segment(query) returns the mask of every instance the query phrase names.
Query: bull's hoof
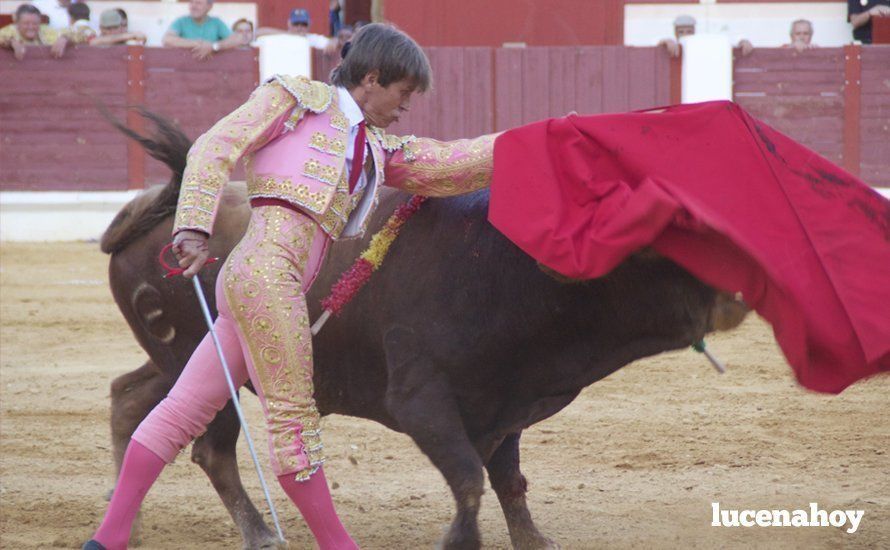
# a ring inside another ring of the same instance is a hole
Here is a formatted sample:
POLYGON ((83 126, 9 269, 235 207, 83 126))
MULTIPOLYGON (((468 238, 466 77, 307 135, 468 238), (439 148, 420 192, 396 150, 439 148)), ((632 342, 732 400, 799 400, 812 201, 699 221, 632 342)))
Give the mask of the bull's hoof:
POLYGON ((481 540, 478 531, 474 533, 471 529, 463 530, 451 527, 437 545, 437 550, 477 550, 481 548, 481 540))
POLYGON ((91 539, 82 546, 82 550, 106 550, 106 548, 98 542, 92 539, 91 539))
POLYGON ((555 541, 542 535, 535 537, 524 538, 522 541, 514 541, 513 544, 514 548, 518 550, 560 550, 561 546, 555 541))
POLYGON ((279 539, 270 535, 270 537, 262 540, 249 543, 245 542, 243 546, 243 550, 286 550, 290 548, 289 542, 279 539))

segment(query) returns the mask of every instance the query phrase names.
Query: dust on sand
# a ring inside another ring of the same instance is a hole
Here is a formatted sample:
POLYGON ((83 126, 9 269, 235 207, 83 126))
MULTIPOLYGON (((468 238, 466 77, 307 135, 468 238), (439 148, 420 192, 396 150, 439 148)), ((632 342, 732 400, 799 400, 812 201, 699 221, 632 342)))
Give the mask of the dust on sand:
MULTIPOLYGON (((730 366, 727 375, 718 376, 701 356, 691 351, 669 353, 635 363, 589 388, 566 410, 526 431, 522 439, 523 469, 530 483, 529 504, 539 528, 566 548, 711 547, 890 547, 890 425, 887 421, 890 376, 863 382, 836 397, 812 394, 796 386, 767 325, 753 316, 734 332, 709 338, 709 347, 730 366), (838 528, 711 528, 711 502, 733 509, 797 509, 817 501, 822 509, 862 509, 866 513, 855 535, 838 528)), ((3 548, 76 548, 89 537, 107 507, 104 497, 113 482, 109 432, 109 382, 142 364, 145 358, 115 306, 107 286, 107 258, 90 243, 8 244, 0 246, 0 541, 3 548)), ((433 547, 450 521, 454 505, 443 479, 407 437, 365 420, 331 416, 325 420, 328 480, 344 523, 364 549, 433 547)), ((203 473, 183 454, 162 476, 144 502, 141 538, 143 548, 240 548, 239 535, 203 473)), ((484 496, 480 523, 485 547, 508 548, 509 540, 496 497, 490 489, 484 496)), ((293 548, 312 548, 311 536, 277 485, 272 490, 293 548)), ((265 507, 243 439, 238 445, 243 478, 259 509, 265 507)), ((262 455, 266 457, 260 412, 256 399, 247 397, 244 404, 262 455)))

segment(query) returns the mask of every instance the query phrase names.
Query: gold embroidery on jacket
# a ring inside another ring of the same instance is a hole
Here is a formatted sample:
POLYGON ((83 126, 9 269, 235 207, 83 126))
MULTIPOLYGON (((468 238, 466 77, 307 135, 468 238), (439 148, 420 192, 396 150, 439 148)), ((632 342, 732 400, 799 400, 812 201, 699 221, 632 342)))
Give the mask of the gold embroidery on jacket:
POLYGON ((330 107, 334 96, 334 89, 329 85, 322 82, 313 81, 304 76, 298 76, 294 77, 285 75, 276 75, 269 80, 277 82, 294 97, 300 106, 317 114, 322 113, 330 107))
POLYGON ((334 186, 339 178, 339 173, 343 170, 338 170, 337 167, 323 164, 314 159, 309 159, 304 165, 302 174, 306 176, 334 186))
POLYGON ((310 139, 309 147, 328 154, 337 156, 341 155, 345 155, 346 149, 345 141, 341 139, 329 138, 321 132, 315 132, 310 139))
POLYGON ((342 133, 348 133, 349 127, 349 121, 347 117, 340 112, 337 112, 332 114, 330 123, 331 127, 336 129, 342 133))
POLYGON ((413 161, 415 156, 413 148, 409 149, 409 145, 418 140, 414 135, 402 136, 398 136, 389 134, 377 127, 371 127, 371 132, 377 139, 380 145, 386 152, 393 153, 402 149, 406 161, 410 162, 413 161))

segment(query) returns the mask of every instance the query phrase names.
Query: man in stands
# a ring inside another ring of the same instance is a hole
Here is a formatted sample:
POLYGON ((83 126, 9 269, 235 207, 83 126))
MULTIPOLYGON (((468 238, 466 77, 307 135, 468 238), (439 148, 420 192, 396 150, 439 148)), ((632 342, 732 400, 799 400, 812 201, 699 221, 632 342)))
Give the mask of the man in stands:
MULTIPOLYGON (((682 37, 687 36, 694 35, 696 31, 696 21, 692 16, 686 15, 680 15, 673 22, 675 39, 666 38, 658 42, 658 47, 664 47, 671 57, 678 57, 682 54, 679 42, 682 37)), ((753 51, 753 46, 750 41, 743 39, 738 42, 737 46, 740 50, 743 57, 750 55, 753 51)))
POLYGON ((872 44, 872 25, 873 19, 879 17, 890 18, 890 0, 848 0, 848 21, 853 25, 853 38, 865 44, 872 44))
POLYGON ((15 58, 20 61, 24 59, 27 46, 51 46, 51 54, 57 58, 62 57, 69 42, 68 37, 47 25, 41 24, 41 12, 31 4, 21 4, 15 12, 15 22, 0 29, 0 47, 13 50, 15 58))
POLYGON ((799 19, 792 23, 790 32, 791 42, 782 47, 791 47, 801 52, 807 49, 818 47, 812 43, 812 38, 814 33, 812 23, 805 19, 799 19))
MULTIPOLYGON (((306 38, 311 48, 318 49, 326 49, 332 46, 332 40, 327 37, 317 34, 309 33, 310 19, 308 11, 304 9, 294 9, 291 13, 289 17, 286 33, 306 38)), ((257 30, 257 37, 276 34, 282 34, 285 32, 277 28, 264 27, 257 30)))
POLYGON ((163 38, 163 45, 167 47, 183 48, 191 50, 194 57, 199 60, 207 59, 215 53, 244 45, 241 35, 234 35, 221 19, 208 15, 213 5, 213 0, 189 0, 189 15, 181 17, 175 20, 163 38))
POLYGON ((106 46, 131 42, 144 44, 146 41, 146 36, 140 32, 131 32, 125 29, 125 21, 120 14, 121 10, 113 9, 109 9, 102 12, 100 19, 100 35, 95 38, 91 41, 91 45, 96 46, 106 46))

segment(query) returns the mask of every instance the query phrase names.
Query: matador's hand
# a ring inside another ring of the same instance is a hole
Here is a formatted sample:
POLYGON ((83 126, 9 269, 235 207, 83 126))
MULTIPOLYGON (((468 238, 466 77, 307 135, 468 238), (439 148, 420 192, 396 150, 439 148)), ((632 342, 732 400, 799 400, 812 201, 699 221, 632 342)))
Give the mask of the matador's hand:
POLYGON ((178 261, 180 267, 184 269, 183 276, 187 278, 191 278, 196 275, 207 261, 209 256, 208 235, 200 231, 188 230, 183 230, 176 234, 173 241, 173 251, 178 261))

